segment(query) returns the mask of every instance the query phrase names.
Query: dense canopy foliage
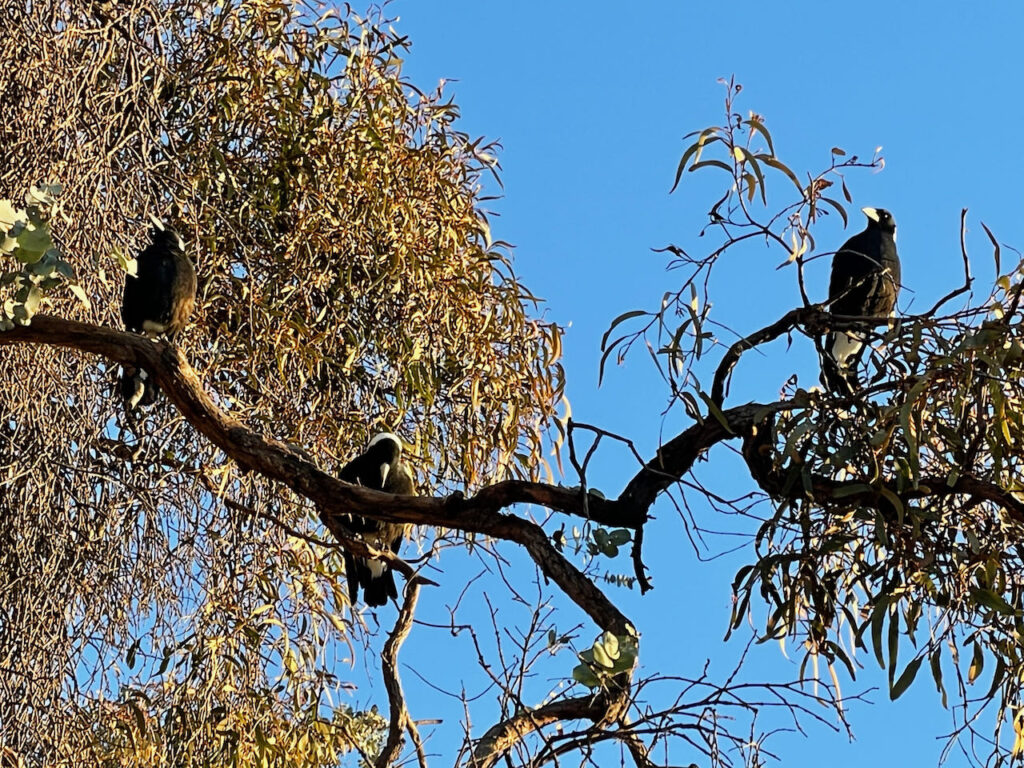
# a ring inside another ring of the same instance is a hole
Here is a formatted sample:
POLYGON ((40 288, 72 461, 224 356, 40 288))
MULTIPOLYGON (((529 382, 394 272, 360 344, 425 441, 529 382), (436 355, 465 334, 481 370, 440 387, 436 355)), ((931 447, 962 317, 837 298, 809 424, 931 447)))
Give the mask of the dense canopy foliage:
MULTIPOLYGON (((145 241, 151 215, 169 221, 183 235, 200 277, 196 315, 179 344, 218 405, 263 434, 299 446, 324 470, 335 471, 377 431, 395 430, 408 442, 422 489, 476 487, 491 479, 544 474, 542 443, 562 396, 558 327, 536 318, 534 299, 512 272, 505 245, 490 238, 480 176, 498 172, 492 148, 455 130, 458 108, 442 93, 422 94, 401 75, 404 41, 378 13, 365 19, 299 2, 139 1, 5 2, 0 4, 5 29, 0 71, 0 197, 12 199, 0 214, 8 228, 20 217, 16 272, 8 272, 7 327, 42 310, 118 328, 123 266, 145 241)), ((243 740, 279 731, 286 718, 313 721, 324 690, 334 685, 315 659, 347 636, 339 555, 296 537, 318 529, 312 506, 256 473, 245 472, 185 423, 165 399, 136 423, 123 416, 115 387, 117 365, 46 347, 0 349, 2 518, 0 656, 20 660, 1 675, 0 718, 8 744, 29 753, 46 743, 52 757, 113 746, 88 724, 110 705, 90 699, 97 689, 116 696, 126 682, 149 701, 141 710, 170 718, 202 744, 211 712, 227 707, 243 740), (282 665, 295 669, 287 700, 268 683, 282 665), (295 536, 267 522, 285 520, 295 536), (155 672, 176 670, 157 685, 155 672)), ((305 737, 331 753, 350 739, 310 727, 305 737)))

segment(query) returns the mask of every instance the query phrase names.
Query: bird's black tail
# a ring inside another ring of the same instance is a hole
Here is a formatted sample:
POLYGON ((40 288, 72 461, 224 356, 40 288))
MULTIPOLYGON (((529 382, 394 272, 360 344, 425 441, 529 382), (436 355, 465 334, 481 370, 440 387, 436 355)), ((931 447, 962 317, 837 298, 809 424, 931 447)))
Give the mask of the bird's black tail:
POLYGON ((392 569, 385 564, 380 575, 375 576, 370 566, 366 560, 346 552, 344 558, 349 589, 350 600, 353 605, 358 601, 359 588, 362 587, 364 601, 367 606, 374 607, 382 606, 388 603, 389 598, 397 599, 397 591, 392 569))

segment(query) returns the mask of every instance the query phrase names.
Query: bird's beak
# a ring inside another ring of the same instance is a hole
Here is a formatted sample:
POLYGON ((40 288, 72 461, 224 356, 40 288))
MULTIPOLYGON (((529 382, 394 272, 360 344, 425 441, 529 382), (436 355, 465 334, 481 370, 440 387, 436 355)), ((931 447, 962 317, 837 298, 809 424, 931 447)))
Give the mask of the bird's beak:
POLYGON ((877 209, 870 207, 862 208, 862 212, 871 220, 875 222, 879 222, 879 215, 877 209))

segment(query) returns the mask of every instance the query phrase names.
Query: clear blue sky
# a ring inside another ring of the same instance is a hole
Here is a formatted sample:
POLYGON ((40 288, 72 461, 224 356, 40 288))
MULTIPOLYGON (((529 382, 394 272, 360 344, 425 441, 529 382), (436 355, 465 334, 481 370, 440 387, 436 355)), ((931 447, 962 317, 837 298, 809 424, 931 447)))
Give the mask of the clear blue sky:
MULTIPOLYGON (((612 318, 628 309, 653 307, 679 276, 664 271, 665 257, 650 250, 672 242, 690 249, 714 197, 694 183, 668 194, 686 133, 721 121, 723 89, 715 80, 733 74, 745 89, 737 106, 764 114, 779 153, 794 169, 815 170, 826 165, 832 145, 865 157, 883 145, 886 170, 852 175, 853 211, 867 204, 891 209, 897 221, 906 290, 902 307, 941 295, 959 280, 958 211, 970 207, 973 268, 981 283, 992 278, 992 259, 977 219, 982 218, 1004 242, 1024 246, 1024 157, 1019 148, 1024 105, 1019 97, 1024 6, 1005 2, 981 4, 942 2, 873 3, 729 3, 489 2, 396 0, 388 9, 401 18, 396 28, 414 41, 405 71, 425 91, 445 77, 462 110, 461 130, 502 140, 503 198, 492 204, 494 237, 514 243, 516 268, 532 291, 546 299, 548 316, 567 326, 565 361, 575 417, 632 437, 645 455, 687 425, 680 413, 661 418, 665 392, 642 351, 596 386, 600 338, 612 318)), ((724 674, 741 650, 738 643, 721 644, 730 611, 730 582, 742 558, 700 562, 672 506, 661 503, 646 552, 657 589, 645 596, 609 588, 643 633, 642 660, 647 667, 697 675, 706 657, 724 674)), ((768 743, 789 764, 934 766, 950 723, 925 672, 902 700, 890 704, 875 662, 861 655, 866 668, 845 691, 880 685, 875 707, 856 706, 851 713, 857 741, 812 726, 809 739, 783 734, 768 743)), ((751 250, 723 265, 715 286, 716 314, 741 331, 763 326, 800 302, 791 274, 774 270, 779 255, 751 250)), ((740 364, 730 402, 772 398, 789 375, 798 371, 805 386, 817 377, 810 348, 771 346, 769 358, 740 364)), ((411 664, 438 671, 436 681, 458 688, 451 670, 463 660, 442 631, 424 648, 415 633, 404 657, 411 664)), ((749 486, 745 471, 719 449, 699 477, 728 496, 749 486)), ((635 469, 628 456, 611 451, 599 459, 590 482, 616 494, 635 469)), ((797 664, 784 658, 777 643, 753 651, 748 678, 795 677, 797 664)), ((405 671, 414 717, 435 717, 438 696, 405 671)), ((856 212, 846 233, 837 220, 816 231, 820 250, 832 250, 864 223, 856 212)), ((428 746, 443 753, 459 738, 454 706, 428 746)), ((424 614, 440 619, 453 589, 424 596, 424 614)), ((828 261, 819 261, 809 284, 814 296, 824 296, 828 261)), ((724 526, 708 508, 693 511, 711 529, 724 526)), ((559 660, 567 675, 572 660, 564 654, 559 660)), ((673 759, 684 764, 696 756, 680 754, 673 759)), ((946 765, 966 764, 956 753, 946 765)), ((485 727, 486 711, 473 727, 485 727)))

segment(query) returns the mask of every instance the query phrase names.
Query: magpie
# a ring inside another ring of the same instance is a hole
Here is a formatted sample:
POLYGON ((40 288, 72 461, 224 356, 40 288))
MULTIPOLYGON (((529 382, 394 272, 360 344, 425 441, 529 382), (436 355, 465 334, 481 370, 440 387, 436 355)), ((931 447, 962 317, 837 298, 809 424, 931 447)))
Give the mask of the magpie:
MULTIPOLYGON (((154 338, 164 333, 171 342, 185 326, 194 307, 197 284, 195 269, 185 252, 184 242, 174 230, 154 220, 155 224, 150 233, 151 243, 138 255, 136 275, 127 275, 124 289, 121 314, 126 330, 154 338)), ((125 366, 121 382, 121 392, 129 412, 139 404, 148 405, 156 400, 156 388, 146 385, 147 372, 133 366, 125 366)))
MULTIPOLYGON (((399 495, 415 495, 414 479, 410 467, 401 459, 402 443, 398 437, 390 433, 379 433, 371 439, 366 450, 343 467, 339 475, 342 480, 376 490, 399 495)), ((359 558, 345 551, 344 558, 351 602, 355 605, 361 585, 365 603, 370 607, 386 605, 389 597, 397 599, 397 591, 391 566, 384 561, 374 558, 359 558)), ((408 525, 389 523, 350 515, 350 528, 362 536, 365 542, 379 550, 389 549, 396 554, 399 550, 408 525)))
MULTIPOLYGON (((868 220, 865 230, 851 237, 833 256, 828 299, 829 312, 839 316, 870 317, 889 316, 893 311, 900 288, 901 268, 896 246, 896 225, 890 211, 868 207, 862 209, 868 220)), ((828 390, 851 395, 859 386, 857 369, 864 351, 870 324, 860 329, 849 329, 829 332, 826 336, 821 363, 821 382, 828 390)))

